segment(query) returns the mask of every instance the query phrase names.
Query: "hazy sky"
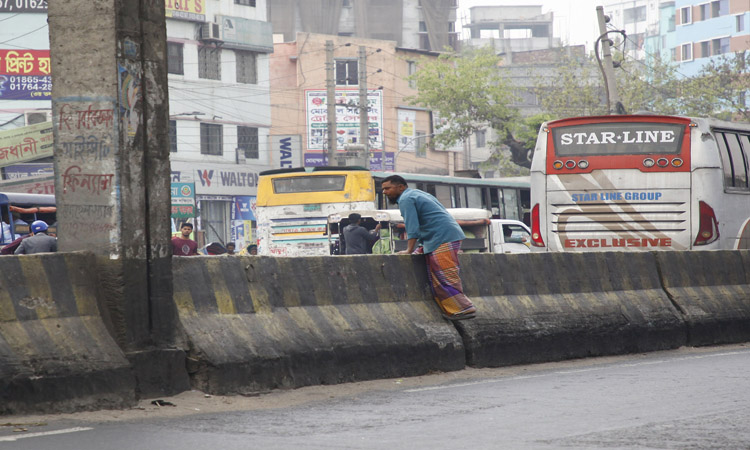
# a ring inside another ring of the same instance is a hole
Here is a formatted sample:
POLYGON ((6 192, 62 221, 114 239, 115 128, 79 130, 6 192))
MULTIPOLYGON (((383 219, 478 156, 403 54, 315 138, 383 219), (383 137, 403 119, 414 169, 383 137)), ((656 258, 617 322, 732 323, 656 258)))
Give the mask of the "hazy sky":
POLYGON ((475 6, 489 6, 536 5, 542 5, 542 13, 552 11, 554 15, 554 36, 562 38, 563 43, 576 44, 586 44, 588 49, 592 48, 594 42, 598 36, 598 29, 596 15, 596 6, 603 3, 599 0, 458 0, 459 7, 457 20, 459 29, 462 23, 470 22, 469 8, 475 6))

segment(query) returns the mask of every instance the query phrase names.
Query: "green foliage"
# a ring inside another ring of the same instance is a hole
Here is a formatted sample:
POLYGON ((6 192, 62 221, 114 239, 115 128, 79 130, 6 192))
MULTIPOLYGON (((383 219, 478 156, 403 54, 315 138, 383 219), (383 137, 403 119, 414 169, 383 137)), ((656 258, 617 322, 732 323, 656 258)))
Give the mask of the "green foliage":
POLYGON ((534 77, 534 87, 540 102, 541 109, 546 113, 555 118, 599 115, 606 114, 606 96, 599 69, 595 61, 587 57, 564 56, 552 75, 538 75, 534 77))
POLYGON ((517 111, 509 105, 513 102, 513 95, 505 79, 501 77, 497 69, 499 59, 490 48, 466 51, 462 54, 443 53, 437 60, 423 59, 418 65, 418 71, 407 79, 416 83, 418 94, 406 99, 412 104, 429 108, 447 124, 438 126, 432 140, 437 147, 449 147, 468 138, 478 130, 486 129, 488 125, 501 135, 505 135, 508 125, 516 119, 517 111))

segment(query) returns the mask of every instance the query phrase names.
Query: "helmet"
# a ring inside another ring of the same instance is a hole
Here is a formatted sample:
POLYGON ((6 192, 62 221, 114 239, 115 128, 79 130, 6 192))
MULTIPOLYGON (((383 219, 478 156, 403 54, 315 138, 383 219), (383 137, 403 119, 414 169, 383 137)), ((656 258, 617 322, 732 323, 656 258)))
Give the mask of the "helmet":
POLYGON ((33 233, 37 233, 47 231, 48 227, 47 223, 41 220, 35 220, 31 225, 31 230, 33 233))

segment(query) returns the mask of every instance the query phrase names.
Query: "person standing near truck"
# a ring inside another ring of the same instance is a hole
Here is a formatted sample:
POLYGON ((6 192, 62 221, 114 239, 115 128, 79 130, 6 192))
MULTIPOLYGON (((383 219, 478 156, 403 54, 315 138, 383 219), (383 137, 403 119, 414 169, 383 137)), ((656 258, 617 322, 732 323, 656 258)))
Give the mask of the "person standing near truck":
POLYGON ((392 204, 397 204, 404 219, 407 237, 407 249, 399 254, 424 253, 433 295, 445 318, 451 320, 461 320, 475 317, 476 308, 468 297, 463 293, 458 256, 462 241, 466 237, 456 221, 435 197, 423 191, 408 188, 406 181, 401 176, 391 175, 383 180, 381 184, 382 190, 392 204), (423 246, 416 250, 418 241, 423 246))
POLYGON ((373 231, 368 231, 365 227, 361 226, 361 215, 357 213, 353 213, 348 216, 350 223, 343 230, 345 246, 345 251, 347 255, 360 254, 365 254, 369 253, 370 245, 379 240, 379 231, 381 227, 379 222, 373 231))

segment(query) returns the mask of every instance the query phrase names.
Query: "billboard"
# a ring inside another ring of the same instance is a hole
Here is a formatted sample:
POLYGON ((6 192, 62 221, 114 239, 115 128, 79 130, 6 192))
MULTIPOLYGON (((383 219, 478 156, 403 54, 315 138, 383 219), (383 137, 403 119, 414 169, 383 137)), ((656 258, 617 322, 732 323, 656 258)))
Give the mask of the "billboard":
POLYGON ((22 162, 31 161, 46 157, 53 156, 54 148, 54 141, 52 129, 53 125, 50 121, 0 132, 0 167, 6 166, 22 162))
POLYGON ((416 149, 416 137, 415 130, 416 112, 402 109, 398 109, 398 143, 399 141, 398 150, 400 152, 408 152, 413 153, 416 149))
POLYGON ((50 50, 0 50, 0 100, 40 100, 51 99, 50 50))
MULTIPOLYGON (((361 144, 359 135, 360 121, 359 95, 358 90, 336 90, 336 107, 337 151, 345 151, 345 145, 356 144, 361 144)), ((305 90, 307 125, 307 150, 324 152, 327 148, 327 95, 326 90, 305 90)), ((383 149, 383 116, 382 112, 383 96, 382 90, 370 90, 367 95, 369 148, 373 150, 383 149)))
POLYGON ((0 13, 47 13, 48 5, 46 0, 0 0, 0 13))
POLYGON ((206 21, 205 8, 205 0, 165 0, 165 16, 169 18, 193 21, 204 22, 206 21))

